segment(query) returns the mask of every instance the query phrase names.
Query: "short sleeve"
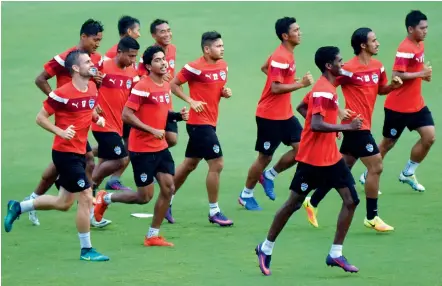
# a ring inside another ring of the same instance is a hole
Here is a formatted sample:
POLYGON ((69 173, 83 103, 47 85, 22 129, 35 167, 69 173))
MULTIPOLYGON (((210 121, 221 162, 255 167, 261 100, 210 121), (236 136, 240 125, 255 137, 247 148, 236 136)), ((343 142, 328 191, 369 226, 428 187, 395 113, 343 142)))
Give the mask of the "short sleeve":
POLYGON ((201 74, 201 70, 191 66, 190 64, 186 64, 180 71, 177 75, 177 77, 181 83, 185 83, 193 80, 195 77, 200 75, 201 74))
POLYGON ((47 62, 44 66, 45 71, 52 77, 54 77, 65 69, 64 65, 64 61, 61 59, 59 55, 56 55, 56 56, 47 62))
POLYGON ((47 114, 53 115, 55 112, 54 108, 52 107, 48 101, 49 98, 48 98, 44 101, 43 102, 43 108, 49 113, 47 114))
POLYGON ((379 86, 386 86, 388 83, 388 79, 384 66, 382 66, 380 70, 380 77, 379 86))
POLYGON ((269 75, 271 82, 277 82, 281 83, 284 82, 284 74, 287 73, 288 68, 289 70, 290 65, 284 57, 278 56, 272 56, 269 63, 269 75))
POLYGON ((396 55, 393 67, 393 71, 405 72, 407 71, 407 67, 409 66, 411 61, 414 57, 414 53, 411 52, 407 49, 399 48, 396 54, 396 55))
POLYGON ((333 93, 327 92, 313 92, 312 95, 313 100, 312 109, 312 114, 319 114, 324 117, 326 116, 327 112, 327 106, 329 106, 334 103, 333 102, 333 97, 334 97, 333 93))
POLYGON ((150 95, 148 91, 142 85, 138 84, 137 83, 133 89, 132 89, 127 102, 126 102, 125 106, 133 110, 138 111, 143 102, 143 98, 147 98, 150 95))

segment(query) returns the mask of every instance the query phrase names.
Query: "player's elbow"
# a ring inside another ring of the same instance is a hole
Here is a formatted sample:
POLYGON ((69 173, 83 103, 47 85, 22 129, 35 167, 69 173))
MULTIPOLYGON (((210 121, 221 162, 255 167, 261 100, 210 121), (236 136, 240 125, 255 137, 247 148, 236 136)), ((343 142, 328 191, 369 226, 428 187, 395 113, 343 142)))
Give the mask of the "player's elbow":
POLYGON ((320 123, 318 122, 312 122, 311 125, 311 130, 314 132, 318 132, 322 131, 322 127, 320 123))
POLYGON ((282 93, 281 92, 280 87, 278 83, 273 82, 271 85, 271 93, 276 94, 282 93))
POLYGON ((122 120, 125 124, 129 124, 129 125, 131 124, 130 115, 128 109, 126 107, 123 109, 122 116, 122 120))

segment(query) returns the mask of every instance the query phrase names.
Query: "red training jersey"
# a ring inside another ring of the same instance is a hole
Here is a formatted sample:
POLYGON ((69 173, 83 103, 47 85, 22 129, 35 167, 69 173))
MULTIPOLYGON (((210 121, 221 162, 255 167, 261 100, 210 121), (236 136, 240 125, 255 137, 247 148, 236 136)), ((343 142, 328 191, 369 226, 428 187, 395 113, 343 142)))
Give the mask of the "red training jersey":
POLYGON ((336 142, 336 132, 331 132, 327 133, 321 132, 315 132, 311 130, 312 115, 319 114, 323 117, 323 121, 330 124, 336 124, 338 115, 338 97, 336 91, 336 87, 329 82, 325 77, 321 76, 304 99, 305 103, 308 99, 308 109, 304 128, 301 135, 301 139, 297 155, 296 156, 296 160, 314 166, 330 166, 336 164, 342 157, 338 149, 336 142))
POLYGON ((55 125, 61 129, 64 130, 72 124, 76 133, 74 137, 70 140, 63 139, 63 137, 55 136, 52 149, 62 152, 68 152, 80 154, 86 154, 86 146, 88 138, 88 134, 93 118, 93 112, 97 102, 98 92, 95 83, 89 80, 88 89, 86 92, 82 92, 75 88, 72 82, 66 84, 50 93, 48 97, 43 103, 43 107, 50 115, 55 114, 55 125))
MULTIPOLYGON (((164 130, 166 126, 169 108, 169 104, 171 96, 170 86, 168 82, 164 82, 161 86, 155 83, 149 76, 142 78, 133 88, 126 104, 127 107, 133 109, 135 112, 135 116, 145 124, 153 128, 160 130, 164 130)), ((132 152, 159 152, 169 147, 165 138, 160 139, 155 138, 153 134, 139 130, 135 128, 131 128, 129 138, 129 144, 128 149, 132 152)))
MULTIPOLYGON (((175 75, 175 71, 176 55, 176 46, 172 44, 169 44, 165 50, 165 54, 166 60, 168 64, 168 68, 167 70, 171 77, 172 79, 175 75)), ((140 77, 146 75, 148 75, 148 72, 145 67, 142 57, 141 56, 138 66, 138 72, 140 77)), ((157 45, 159 44, 154 44, 157 45)))
POLYGON ((106 60, 115 58, 117 54, 118 47, 118 43, 116 44, 109 49, 105 54, 103 58, 103 60, 106 60))
MULTIPOLYGON (((45 70, 51 77, 56 76, 56 87, 58 88, 71 81, 71 77, 69 71, 65 67, 65 60, 67 56, 70 52, 79 49, 75 46, 62 53, 56 55, 43 66, 45 70)), ((102 61, 102 57, 101 57, 100 53, 96 52, 90 55, 92 61, 95 67, 97 68, 101 65, 102 61)))
MULTIPOLYGON (((386 108, 397 112, 408 113, 419 112, 425 105, 421 90, 422 82, 422 78, 416 78, 414 79, 404 81, 403 85, 399 88, 390 92, 387 96, 384 106, 386 108)), ((423 70, 424 62, 424 41, 417 44, 413 43, 407 36, 401 43, 397 51, 393 69, 393 71, 414 73, 415 72, 419 72, 423 70)))
POLYGON ((204 57, 201 57, 193 62, 186 64, 177 75, 178 80, 182 83, 188 82, 190 95, 193 100, 205 102, 204 111, 199 113, 196 112, 192 109, 190 109, 187 124, 202 125, 210 125, 216 127, 218 118, 219 107, 219 103, 222 96, 222 92, 227 80, 227 76, 228 68, 227 63, 223 60, 219 60, 214 65, 207 62, 204 57))
POLYGON ((100 70, 104 75, 103 81, 99 91, 98 103, 103 111, 102 115, 106 120, 105 128, 93 123, 92 126, 92 130, 100 132, 117 132, 121 137, 123 127, 122 116, 122 112, 133 85, 140 80, 139 79, 136 69, 132 66, 122 69, 118 67, 114 58, 103 62, 102 66, 100 70))
MULTIPOLYGON (((379 87, 384 86, 388 84, 388 79, 384 67, 380 61, 372 58, 367 65, 362 64, 359 60, 357 56, 355 56, 345 64, 342 70, 343 76, 338 78, 338 82, 341 86, 345 101, 345 108, 354 111, 355 115, 360 114, 363 119, 363 124, 361 130, 370 130, 373 112, 379 89, 379 87)), ((347 124, 351 122, 353 118, 347 120, 343 120, 342 123, 347 124)))
POLYGON ((268 59, 267 78, 260 100, 259 100, 256 112, 256 116, 267 119, 274 120, 285 120, 291 118, 293 115, 293 111, 291 101, 291 93, 279 94, 273 94, 271 91, 272 82, 277 82, 283 84, 293 84, 295 81, 296 68, 294 55, 292 51, 290 51, 281 44, 268 59))

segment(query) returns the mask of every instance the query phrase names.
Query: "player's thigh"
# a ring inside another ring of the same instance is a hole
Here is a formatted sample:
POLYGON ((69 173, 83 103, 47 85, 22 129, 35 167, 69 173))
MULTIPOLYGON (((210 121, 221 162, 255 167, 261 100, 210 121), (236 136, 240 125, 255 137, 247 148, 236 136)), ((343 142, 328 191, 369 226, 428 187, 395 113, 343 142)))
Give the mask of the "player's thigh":
POLYGON ((333 165, 325 167, 322 174, 326 179, 326 185, 330 188, 335 188, 339 192, 345 203, 359 203, 359 199, 355 187, 355 182, 352 174, 350 170, 343 159, 342 159, 333 165))
POLYGON ((114 132, 99 132, 93 131, 93 135, 96 140, 98 144, 98 157, 102 159, 109 160, 117 160, 122 159, 128 156, 122 138, 118 133, 114 132))
POLYGON ((281 130, 283 126, 283 121, 277 120, 271 120, 259 117, 256 117, 257 131, 257 137, 255 145, 255 151, 259 152, 267 156, 272 156, 282 141, 281 130))
POLYGON ((84 155, 57 151, 53 150, 52 155, 53 161, 59 173, 59 178, 60 186, 72 193, 77 193, 85 190, 91 187, 86 175, 86 159, 84 155))
MULTIPOLYGON (((371 156, 379 154, 379 150, 375 140, 369 130, 361 130, 363 131, 343 132, 343 138, 340 150, 341 154, 351 155, 354 159, 371 156)), ((348 166, 352 166, 352 164, 347 164, 348 166)))
POLYGON ((144 188, 148 186, 153 183, 153 180, 156 172, 155 171, 158 165, 158 161, 157 156, 155 152, 150 153, 146 152, 129 152, 129 156, 132 166, 135 184, 136 184, 137 188, 144 188))
POLYGON ((407 114, 398 112, 385 108, 384 107, 384 113, 385 115, 384 119, 383 132, 383 136, 390 139, 395 140, 399 139, 399 138, 407 125, 407 114))
POLYGON ((171 153, 168 148, 164 150, 159 152, 158 153, 158 159, 157 167, 155 171, 155 175, 159 173, 166 174, 168 174, 173 177, 175 174, 175 164, 171 153))
POLYGON ((307 196, 310 191, 324 185, 324 179, 321 175, 321 167, 314 166, 300 162, 299 162, 296 169, 295 173, 290 185, 290 190, 295 193, 301 196, 307 196))
POLYGON ((58 201, 59 203, 68 207, 72 206, 76 198, 76 193, 74 193, 70 192, 63 187, 60 187, 58 194, 58 201))
POLYGON ((382 157, 380 153, 370 156, 364 157, 362 157, 360 159, 370 173, 381 173, 383 169, 383 164, 382 157))
POLYGON ((207 125, 187 125, 187 130, 189 134, 189 141, 186 150, 185 158, 201 158, 207 161, 213 159, 219 158, 223 156, 221 145, 217 136, 215 127, 207 125))
POLYGON ((301 134, 303 129, 302 126, 299 121, 295 116, 294 116, 289 119, 285 120, 284 120, 282 124, 282 128, 279 130, 281 134, 280 135, 283 144, 287 146, 292 146, 299 143, 301 138, 301 134))

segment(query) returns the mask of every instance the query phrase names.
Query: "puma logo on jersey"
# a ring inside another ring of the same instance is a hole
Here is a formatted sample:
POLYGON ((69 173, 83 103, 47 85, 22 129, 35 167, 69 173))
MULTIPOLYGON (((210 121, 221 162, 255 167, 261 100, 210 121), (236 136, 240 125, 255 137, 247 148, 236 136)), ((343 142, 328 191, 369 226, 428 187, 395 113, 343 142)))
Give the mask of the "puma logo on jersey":
POLYGON ((116 81, 115 79, 114 79, 109 79, 109 81, 111 81, 114 85, 116 81))
POLYGON ((78 107, 78 103, 72 103, 72 105, 76 107, 77 109, 78 107))

